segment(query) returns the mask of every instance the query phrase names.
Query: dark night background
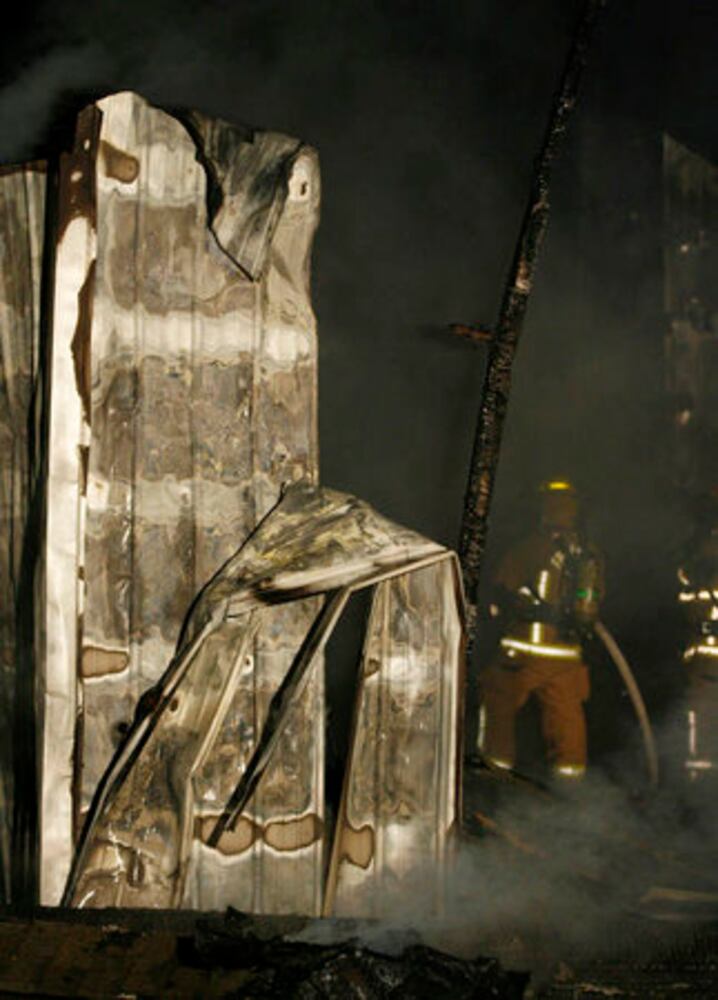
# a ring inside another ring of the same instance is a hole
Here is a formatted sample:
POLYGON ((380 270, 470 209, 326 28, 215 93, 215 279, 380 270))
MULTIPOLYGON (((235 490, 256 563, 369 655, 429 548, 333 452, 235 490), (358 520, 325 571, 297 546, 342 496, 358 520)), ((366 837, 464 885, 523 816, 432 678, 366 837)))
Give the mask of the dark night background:
MULTIPOLYGON (((314 302, 319 324, 322 480, 368 499, 382 512, 452 546, 456 544, 486 349, 451 337, 449 322, 494 322, 523 209, 531 172, 579 6, 574 0, 430 0, 263 2, 67 2, 16 6, 17 27, 1 35, 0 158, 6 162, 37 156, 67 140, 63 127, 85 100, 116 89, 135 89, 157 105, 195 107, 207 114, 298 135, 319 149, 323 179, 322 219, 314 253, 314 302)), ((570 475, 586 494, 591 531, 607 556, 609 593, 604 618, 628 652, 651 707, 662 711, 679 683, 674 587, 675 561, 687 521, 669 478, 668 401, 664 392, 661 239, 661 137, 664 130, 710 159, 718 159, 716 9, 712 0, 613 0, 600 22, 578 107, 554 177, 551 221, 539 265, 517 366, 490 534, 489 563, 527 525, 536 483, 547 476, 570 475)), ((591 710, 594 743, 611 747, 618 737, 601 724, 618 706, 618 682, 602 680, 599 668, 591 710)))

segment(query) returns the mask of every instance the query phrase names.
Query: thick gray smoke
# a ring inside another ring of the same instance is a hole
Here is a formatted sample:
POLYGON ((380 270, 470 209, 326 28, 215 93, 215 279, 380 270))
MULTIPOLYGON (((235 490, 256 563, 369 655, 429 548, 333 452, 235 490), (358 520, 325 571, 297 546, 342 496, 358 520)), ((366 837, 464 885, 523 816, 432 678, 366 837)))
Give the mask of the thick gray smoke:
POLYGON ((17 162, 34 156, 38 141, 51 123, 54 102, 62 91, 87 89, 102 71, 105 57, 102 48, 90 42, 52 50, 19 73, 14 82, 0 92, 0 159, 4 162, 17 162))
POLYGON ((675 784, 654 795, 628 795, 626 785, 641 785, 635 759, 624 757, 628 780, 620 786, 596 770, 583 784, 559 795, 514 790, 491 817, 492 829, 484 837, 463 842, 448 873, 444 912, 437 915, 432 873, 414 873, 413 892, 402 891, 384 896, 386 915, 378 921, 323 921, 312 924, 299 935, 302 940, 324 943, 355 937, 376 950, 394 953, 419 940, 468 959, 490 951, 509 967, 531 969, 537 982, 554 974, 559 963, 573 967, 605 957, 643 961, 692 940, 698 923, 714 914, 718 896, 718 877, 705 862, 718 830, 718 809, 704 793, 701 809, 687 813, 687 799, 675 784))

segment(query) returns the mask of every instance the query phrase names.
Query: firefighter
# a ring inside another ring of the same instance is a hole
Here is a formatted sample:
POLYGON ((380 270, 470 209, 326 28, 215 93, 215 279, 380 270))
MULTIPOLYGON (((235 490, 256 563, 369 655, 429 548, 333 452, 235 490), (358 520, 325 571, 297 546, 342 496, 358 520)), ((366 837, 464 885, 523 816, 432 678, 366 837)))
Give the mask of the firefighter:
POLYGON ((700 527, 690 547, 690 552, 678 571, 679 586, 678 599, 685 615, 686 631, 683 658, 687 671, 686 714, 686 754, 683 762, 688 780, 692 782, 718 775, 718 486, 708 495, 700 527))
POLYGON ((573 485, 564 479, 543 483, 540 489, 541 513, 539 528, 508 552, 499 567, 496 580, 496 602, 491 608, 492 615, 499 615, 503 627, 498 656, 480 679, 482 702, 479 730, 479 748, 484 758, 498 767, 511 768, 515 765, 516 715, 533 694, 540 705, 542 731, 548 763, 555 778, 580 779, 586 770, 587 756, 586 724, 583 704, 590 694, 589 673, 582 654, 582 638, 597 618, 603 587, 603 563, 598 552, 584 541, 579 530, 579 499, 573 485))

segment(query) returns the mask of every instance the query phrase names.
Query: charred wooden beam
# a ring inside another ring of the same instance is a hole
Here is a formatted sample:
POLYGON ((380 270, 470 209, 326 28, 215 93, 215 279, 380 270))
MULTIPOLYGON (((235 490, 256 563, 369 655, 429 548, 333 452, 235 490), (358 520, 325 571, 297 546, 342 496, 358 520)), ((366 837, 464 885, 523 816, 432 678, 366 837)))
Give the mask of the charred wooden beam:
POLYGON ((481 566, 486 543, 488 520, 511 384, 512 368, 522 329, 537 260, 549 218, 549 187, 552 168, 577 100, 578 89, 596 19, 606 0, 586 0, 571 46, 560 85, 554 101, 538 158, 514 256, 507 280, 495 333, 491 338, 466 491, 460 533, 459 550, 468 605, 468 657, 472 651, 477 613, 476 605, 481 566))
POLYGON ((449 326, 452 334, 477 343, 488 343, 494 338, 494 332, 492 328, 472 324, 454 323, 449 326))

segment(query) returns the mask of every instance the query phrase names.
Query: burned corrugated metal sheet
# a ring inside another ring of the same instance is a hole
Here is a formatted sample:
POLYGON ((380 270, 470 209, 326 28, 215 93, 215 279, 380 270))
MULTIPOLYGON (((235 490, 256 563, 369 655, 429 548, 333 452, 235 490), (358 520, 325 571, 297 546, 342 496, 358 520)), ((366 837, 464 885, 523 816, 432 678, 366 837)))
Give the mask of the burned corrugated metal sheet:
POLYGON ((362 660, 352 745, 334 846, 325 911, 339 915, 379 916, 406 907, 407 879, 415 902, 422 899, 428 907, 441 908, 442 871, 447 862, 447 849, 455 822, 459 823, 459 753, 462 644, 461 608, 453 560, 443 560, 377 585, 362 660))
POLYGON ((251 911, 316 913, 337 906, 350 913, 380 912, 387 887, 403 890, 418 870, 428 873, 436 897, 458 804, 462 639, 461 587, 456 557, 441 546, 386 520, 357 499, 305 483, 288 489, 281 502, 199 596, 183 633, 176 656, 103 781, 64 901, 75 906, 194 906, 212 910, 231 904, 251 911), (323 648, 351 592, 376 586, 363 662, 353 753, 347 775, 328 892, 322 878, 325 829, 304 776, 322 750, 305 739, 312 726, 306 691, 319 690, 323 648), (308 621, 303 634, 292 630, 266 673, 252 663, 252 650, 270 650, 286 621, 297 622, 296 607, 308 621), (285 856, 283 885, 271 877, 267 859, 285 856), (254 699, 238 704, 235 693, 254 684, 254 699))
POLYGON ((45 163, 36 163, 0 171, 0 713, 3 721, 0 727, 0 901, 10 899, 10 838, 13 810, 13 721, 16 705, 17 615, 23 543, 30 502, 31 478, 29 437, 38 366, 41 269, 44 227, 45 185, 45 163))
MULTIPOLYGON (((372 912, 422 864, 441 875, 458 803, 461 598, 456 558, 444 548, 381 518, 358 500, 317 487, 315 322, 309 297, 309 256, 318 216, 319 184, 316 153, 294 139, 155 109, 126 92, 99 101, 80 114, 73 150, 61 158, 52 226, 43 247, 44 178, 31 166, 3 175, 2 368, 0 431, 13 445, 2 465, 2 516, 9 522, 3 551, 2 694, 9 714, 16 668, 13 601, 31 477, 43 473, 41 555, 24 582, 34 593, 36 671, 24 687, 39 693, 41 902, 59 902, 80 829, 85 830, 64 899, 79 906, 233 907, 267 913, 372 912), (360 669, 353 742, 339 819, 334 826, 325 817, 323 649, 351 593, 367 586, 374 589, 369 633, 360 669), (43 378, 37 377, 38 329, 44 323, 47 335, 43 378), (40 258, 45 252, 47 311, 40 317, 40 258), (27 427, 43 427, 33 471, 27 427), (41 402, 29 412, 35 382, 41 402)), ((6 879, 11 789, 8 745, 3 753, 3 874, 6 879)))
MULTIPOLYGON (((48 644, 39 668, 46 698, 41 813, 42 901, 57 902, 68 870, 73 840, 98 782, 131 720, 138 697, 160 677, 174 651, 182 620, 196 592, 226 560, 276 500, 282 483, 316 475, 316 341, 308 284, 308 257, 318 216, 319 186, 316 153, 296 140, 272 133, 253 133, 194 115, 185 121, 150 106, 135 94, 121 93, 98 102, 80 115, 74 150, 61 161, 52 343, 44 628, 48 644)), ((254 695, 256 670, 269 688, 305 625, 307 610, 299 608, 267 647, 247 647, 243 674, 234 676, 236 709, 254 695)), ((302 757, 309 770, 301 776, 313 809, 321 815, 322 692, 319 682, 307 692, 307 727, 297 739, 316 749, 302 757)), ((271 859, 274 878, 280 883, 282 858, 271 859)))

